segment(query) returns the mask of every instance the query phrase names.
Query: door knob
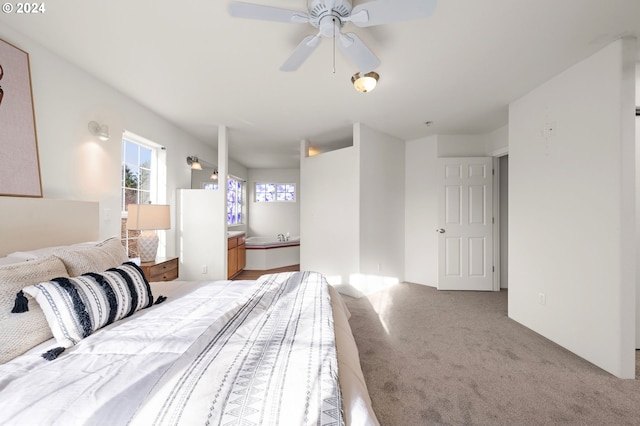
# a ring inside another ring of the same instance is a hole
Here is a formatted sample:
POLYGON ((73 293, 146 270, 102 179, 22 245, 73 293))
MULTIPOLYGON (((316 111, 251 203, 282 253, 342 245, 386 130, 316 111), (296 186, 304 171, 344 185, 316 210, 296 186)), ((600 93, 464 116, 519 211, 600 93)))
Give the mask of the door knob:
POLYGON ((446 232, 445 229, 441 228, 439 228, 435 231, 439 233, 444 233, 446 232))

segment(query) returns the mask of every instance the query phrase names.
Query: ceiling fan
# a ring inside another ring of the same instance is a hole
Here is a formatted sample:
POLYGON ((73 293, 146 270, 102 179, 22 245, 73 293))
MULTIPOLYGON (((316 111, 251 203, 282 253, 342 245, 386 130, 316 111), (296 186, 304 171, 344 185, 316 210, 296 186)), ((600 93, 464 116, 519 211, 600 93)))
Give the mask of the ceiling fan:
POLYGON ((372 0, 353 7, 351 0, 308 0, 308 12, 303 12, 268 6, 236 1, 232 1, 229 6, 230 16, 245 18, 280 22, 307 23, 318 29, 318 34, 305 37, 281 67, 280 71, 295 71, 300 67, 319 45, 322 37, 334 38, 338 46, 348 59, 356 65, 360 72, 368 73, 380 65, 380 61, 355 33, 343 33, 341 30, 346 23, 350 22, 359 27, 366 27, 426 17, 432 14, 438 0, 372 0))

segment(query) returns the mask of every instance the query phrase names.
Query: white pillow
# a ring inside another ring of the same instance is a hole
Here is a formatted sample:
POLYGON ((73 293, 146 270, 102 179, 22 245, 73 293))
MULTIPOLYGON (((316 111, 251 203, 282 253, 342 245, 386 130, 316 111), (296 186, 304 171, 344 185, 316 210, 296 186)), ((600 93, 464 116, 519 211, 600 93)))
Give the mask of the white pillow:
POLYGON ((1 266, 23 262, 25 261, 24 259, 8 257, 4 257, 0 258, 0 266, 1 266))
POLYGON ((58 246, 48 247, 37 249, 25 251, 19 251, 13 252, 8 254, 7 257, 20 259, 21 260, 31 260, 35 259, 49 256, 53 255, 57 251, 63 249, 74 249, 86 247, 93 247, 100 243, 98 242, 84 242, 76 244, 64 246, 58 246))
POLYGON ((90 272, 100 272, 120 265, 128 260, 126 252, 119 239, 114 237, 106 240, 93 247, 82 247, 62 249, 55 251, 54 255, 63 261, 66 267, 69 276, 74 277, 90 272))
POLYGON ((5 363, 35 346, 49 339, 53 336, 43 312, 33 298, 29 302, 29 311, 21 313, 12 313, 17 293, 27 286, 58 277, 64 277, 68 276, 64 265, 58 258, 51 256, 31 261, 13 264, 0 267, 0 364, 5 363))
POLYGON ((102 248, 106 252, 113 256, 117 262, 122 263, 129 261, 125 248, 122 244, 122 242, 119 237, 113 237, 96 244, 96 247, 102 248))
POLYGON ((113 322, 129 316, 138 310, 149 307, 153 304, 153 296, 149 285, 141 269, 133 263, 125 263, 119 267, 110 269, 100 274, 92 273, 72 278, 57 278, 53 280, 32 285, 23 289, 24 292, 34 297, 42 309, 53 334, 58 344, 65 348, 71 347, 97 330, 113 322))

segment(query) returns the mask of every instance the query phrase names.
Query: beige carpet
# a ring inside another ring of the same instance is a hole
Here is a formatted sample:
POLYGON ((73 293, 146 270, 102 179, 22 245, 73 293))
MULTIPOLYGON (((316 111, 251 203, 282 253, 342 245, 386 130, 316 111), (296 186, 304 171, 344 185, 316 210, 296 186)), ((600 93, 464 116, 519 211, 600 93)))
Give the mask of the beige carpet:
POLYGON ((350 322, 359 348, 362 367, 378 419, 384 425, 640 425, 640 381, 618 379, 512 320, 507 317, 507 292, 441 292, 429 287, 404 283, 362 298, 343 296, 352 314, 350 322))

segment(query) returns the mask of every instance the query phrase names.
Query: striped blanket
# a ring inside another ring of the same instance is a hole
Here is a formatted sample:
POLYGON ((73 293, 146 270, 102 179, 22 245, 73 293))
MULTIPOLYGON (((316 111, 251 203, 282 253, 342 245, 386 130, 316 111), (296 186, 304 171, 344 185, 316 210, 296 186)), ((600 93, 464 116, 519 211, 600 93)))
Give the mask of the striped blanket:
POLYGON ((131 421, 132 425, 172 425, 176 424, 243 425, 344 425, 342 403, 338 377, 333 318, 327 282, 321 274, 307 272, 268 275, 261 277, 232 308, 210 325, 161 377, 131 421))

